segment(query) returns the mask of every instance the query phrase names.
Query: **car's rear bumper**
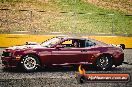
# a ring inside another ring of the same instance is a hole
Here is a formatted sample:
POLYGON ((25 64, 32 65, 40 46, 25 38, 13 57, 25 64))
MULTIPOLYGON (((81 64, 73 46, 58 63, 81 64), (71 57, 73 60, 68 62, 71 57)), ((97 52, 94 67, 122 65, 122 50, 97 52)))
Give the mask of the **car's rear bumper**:
POLYGON ((120 64, 121 66, 124 60, 124 53, 123 53, 119 55, 117 55, 119 56, 114 59, 114 65, 119 66, 120 64))
POLYGON ((19 62, 19 61, 11 57, 1 57, 2 62, 2 66, 4 66, 6 68, 10 68, 17 67, 17 66, 19 62))

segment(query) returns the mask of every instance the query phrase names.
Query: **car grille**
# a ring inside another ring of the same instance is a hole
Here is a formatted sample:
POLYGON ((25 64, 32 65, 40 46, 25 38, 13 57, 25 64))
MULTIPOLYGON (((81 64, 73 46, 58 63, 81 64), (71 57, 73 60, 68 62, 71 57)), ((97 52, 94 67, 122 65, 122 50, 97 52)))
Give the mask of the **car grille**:
POLYGON ((3 52, 2 56, 6 57, 10 57, 11 55, 11 53, 9 52, 3 52))
POLYGON ((7 62, 3 61, 1 62, 5 65, 9 64, 7 62))

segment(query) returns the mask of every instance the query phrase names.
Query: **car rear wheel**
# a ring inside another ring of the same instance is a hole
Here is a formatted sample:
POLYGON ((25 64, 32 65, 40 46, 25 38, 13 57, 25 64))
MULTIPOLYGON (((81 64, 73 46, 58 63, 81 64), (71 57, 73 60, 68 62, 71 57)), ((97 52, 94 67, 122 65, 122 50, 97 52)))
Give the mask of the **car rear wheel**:
POLYGON ((100 57, 97 59, 97 60, 96 64, 99 69, 103 70, 107 70, 112 68, 113 62, 111 57, 109 56, 104 55, 100 57))
POLYGON ((32 72, 37 70, 40 64, 40 63, 37 57, 33 55, 28 55, 24 56, 21 62, 21 65, 24 70, 28 72, 32 72))

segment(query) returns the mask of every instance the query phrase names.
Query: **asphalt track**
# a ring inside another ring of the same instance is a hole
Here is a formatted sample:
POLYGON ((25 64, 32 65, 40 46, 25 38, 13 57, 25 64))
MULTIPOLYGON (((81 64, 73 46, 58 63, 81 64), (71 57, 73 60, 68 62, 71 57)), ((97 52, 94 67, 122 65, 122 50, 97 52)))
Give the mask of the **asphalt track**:
MULTIPOLYGON (((4 70, 0 59, 0 87, 132 87, 132 80, 126 83, 127 82, 102 82, 104 83, 98 82, 90 82, 82 84, 78 84, 76 80, 75 75, 77 71, 77 69, 69 68, 49 68, 40 70, 36 72, 28 73, 23 72, 15 70, 15 69, 8 70, 4 70)), ((99 71, 93 68, 89 67, 88 66, 87 73, 130 73, 131 78, 132 76, 132 64, 131 66, 132 60, 132 49, 126 49, 124 50, 125 56, 125 62, 129 63, 128 64, 124 64, 118 67, 113 67, 112 70, 108 71, 99 71)), ((0 48, 0 56, 1 54, 4 48, 0 48)))

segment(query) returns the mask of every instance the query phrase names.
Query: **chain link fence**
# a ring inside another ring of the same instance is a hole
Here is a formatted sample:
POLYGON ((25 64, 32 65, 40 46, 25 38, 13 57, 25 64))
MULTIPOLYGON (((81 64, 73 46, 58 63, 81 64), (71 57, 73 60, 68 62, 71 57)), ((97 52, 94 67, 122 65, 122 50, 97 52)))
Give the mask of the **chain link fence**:
POLYGON ((36 34, 51 34, 55 33, 70 34, 128 34, 132 24, 131 21, 127 21, 126 17, 132 17, 131 15, 118 15, 114 14, 96 13, 88 13, 79 12, 81 13, 71 12, 57 12, 32 10, 22 10, 4 9, 0 9, 0 33, 19 33, 36 34), (122 17, 119 17, 120 16, 122 17))

